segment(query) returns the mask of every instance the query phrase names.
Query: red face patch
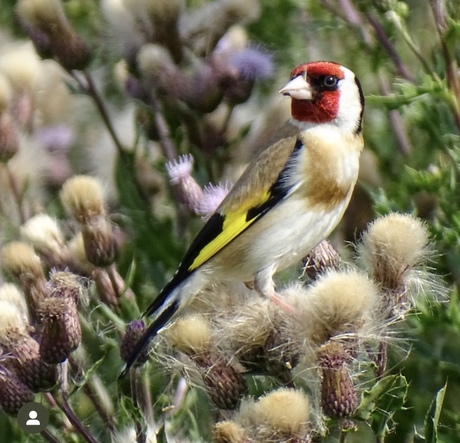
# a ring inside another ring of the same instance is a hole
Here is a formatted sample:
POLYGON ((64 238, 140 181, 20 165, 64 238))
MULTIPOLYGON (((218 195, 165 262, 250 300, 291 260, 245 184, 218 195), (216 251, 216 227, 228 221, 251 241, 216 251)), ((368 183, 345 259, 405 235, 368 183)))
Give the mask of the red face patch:
POLYGON ((340 92, 337 88, 332 88, 327 85, 327 81, 333 78, 340 80, 344 78, 344 72, 340 69, 340 65, 330 62, 319 61, 300 65, 295 68, 292 72, 292 78, 301 75, 306 75, 307 80, 313 91, 313 100, 304 100, 292 99, 291 106, 292 117, 299 121, 318 123, 323 123, 334 120, 337 115, 339 106, 340 92))

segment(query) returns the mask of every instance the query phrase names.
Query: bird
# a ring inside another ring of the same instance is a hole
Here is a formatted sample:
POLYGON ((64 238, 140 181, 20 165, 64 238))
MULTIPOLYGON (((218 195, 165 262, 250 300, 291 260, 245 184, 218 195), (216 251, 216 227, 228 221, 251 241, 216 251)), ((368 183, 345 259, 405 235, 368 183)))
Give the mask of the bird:
POLYGON ((174 275, 145 311, 144 317, 156 315, 133 349, 122 370, 121 377, 126 375, 148 343, 182 310, 206 284, 225 281, 237 281, 249 284, 262 296, 277 298, 273 274, 299 261, 332 232, 341 219, 348 205, 358 177, 360 155, 363 148, 362 124, 364 108, 364 96, 359 80, 350 69, 331 61, 314 61, 301 64, 292 71, 290 81, 278 91, 291 99, 291 117, 278 131, 274 139, 251 160, 241 176, 192 242, 174 275))

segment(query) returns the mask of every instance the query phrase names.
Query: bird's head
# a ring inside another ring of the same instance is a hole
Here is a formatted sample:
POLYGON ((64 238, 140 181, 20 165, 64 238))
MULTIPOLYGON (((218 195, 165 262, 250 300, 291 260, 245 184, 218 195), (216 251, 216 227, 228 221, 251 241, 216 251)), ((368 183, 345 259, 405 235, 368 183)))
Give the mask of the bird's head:
POLYGON ((340 127, 345 131, 361 132, 362 117, 364 108, 364 98, 359 81, 351 70, 333 62, 323 61, 300 64, 292 71, 291 80, 278 92, 291 97, 291 108, 292 118, 299 123, 316 124, 331 123, 340 127))

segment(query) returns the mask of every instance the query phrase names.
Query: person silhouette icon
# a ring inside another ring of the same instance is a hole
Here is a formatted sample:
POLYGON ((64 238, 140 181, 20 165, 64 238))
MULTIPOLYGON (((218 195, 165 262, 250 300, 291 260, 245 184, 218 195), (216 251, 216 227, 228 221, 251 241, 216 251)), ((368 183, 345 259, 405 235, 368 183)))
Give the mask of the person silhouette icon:
POLYGON ((40 422, 37 418, 38 414, 35 410, 31 410, 29 413, 29 420, 27 420, 26 425, 27 426, 40 426, 41 423, 40 422))
MULTIPOLYGON (((18 412, 17 418, 17 422, 21 430, 29 434, 34 434, 42 432, 48 425, 49 421, 49 414, 46 407, 40 403, 34 402, 28 402, 23 405, 18 412)), ((1 436, 2 433, 0 429, 0 441, 3 442, 1 436)))

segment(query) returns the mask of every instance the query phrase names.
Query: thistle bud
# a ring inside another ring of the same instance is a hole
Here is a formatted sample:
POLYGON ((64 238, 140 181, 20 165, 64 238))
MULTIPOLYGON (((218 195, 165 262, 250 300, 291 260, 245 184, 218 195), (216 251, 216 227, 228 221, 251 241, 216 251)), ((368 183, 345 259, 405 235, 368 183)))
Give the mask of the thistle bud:
POLYGON ((343 418, 350 417, 355 412, 358 405, 358 397, 356 391, 348 366, 350 360, 350 356, 343 346, 337 342, 329 341, 318 349, 317 354, 318 364, 321 369, 321 404, 323 412, 327 417, 334 418, 343 418))
POLYGON ((66 360, 73 351, 78 348, 82 338, 80 325, 75 299, 68 297, 57 298, 52 296, 42 301, 37 312, 40 324, 39 345, 40 343, 40 355, 43 361, 49 364, 57 364, 66 360))
POLYGON ((340 263, 340 257, 338 253, 327 240, 324 240, 316 246, 303 260, 303 271, 313 280, 315 280, 329 270, 337 270, 340 263))
POLYGON ((49 390, 57 383, 59 374, 57 366, 48 364, 43 361, 40 354, 40 347, 38 342, 28 335, 24 335, 13 342, 6 349, 14 356, 8 363, 8 367, 14 370, 20 380, 30 388, 33 392, 37 392, 49 390))
POLYGON ((215 424, 213 429, 212 438, 212 443, 245 443, 249 441, 245 435, 245 432, 243 428, 235 422, 231 421, 223 421, 215 424))
POLYGON ((155 1, 146 1, 147 12, 153 22, 154 36, 155 41, 168 48, 168 49, 176 63, 180 62, 182 58, 182 44, 178 29, 178 24, 179 16, 183 6, 183 0, 157 0, 155 1))
POLYGON ((243 404, 240 410, 240 418, 244 427, 250 435, 255 441, 274 442, 284 441, 295 442, 311 442, 310 429, 310 405, 307 396, 299 390, 281 388, 260 398, 257 402, 249 401, 243 404))
POLYGON ((74 176, 65 182, 60 193, 60 199, 69 215, 72 215, 80 224, 87 224, 92 219, 99 216, 105 216, 106 214, 104 194, 102 186, 98 180, 89 176, 74 176))
POLYGON ((34 395, 32 391, 23 383, 19 379, 15 374, 15 373, 4 367, 0 361, 0 407, 9 415, 15 418, 23 405, 32 401, 33 401, 34 395))
POLYGON ((188 89, 188 80, 185 76, 175 64, 167 50, 163 46, 155 44, 147 44, 142 46, 137 56, 137 60, 142 79, 146 81, 148 86, 158 88, 162 93, 166 93, 171 97, 179 98, 183 96, 183 91, 188 89))
POLYGON ((105 270, 101 269, 95 268, 91 275, 94 281, 96 286, 97 294, 102 302, 116 309, 119 307, 119 295, 123 292, 126 285, 123 279, 118 275, 115 281, 108 274, 105 270))
POLYGON ((217 352, 212 343, 210 325, 208 320, 204 316, 195 315, 178 319, 172 326, 164 331, 165 337, 169 344, 187 355, 195 362, 199 369, 203 382, 212 401, 220 409, 231 410, 237 407, 241 399, 247 393, 247 385, 240 371, 231 363, 217 352))
POLYGON ((231 26, 241 23, 246 23, 256 19, 260 12, 260 2, 257 0, 223 0, 216 2, 207 3, 183 20, 181 32, 184 41, 191 42, 195 53, 208 53, 218 42, 231 26))
POLYGON ((50 41, 45 48, 52 52, 57 61, 67 70, 78 69, 83 69, 88 65, 90 58, 89 50, 86 44, 76 33, 68 21, 61 3, 57 0, 20 0, 16 6, 16 10, 21 21, 24 25, 25 31, 30 33, 32 38, 37 36, 37 30, 46 35, 50 41))
MULTIPOLYGON (((121 342, 120 349, 120 355, 123 361, 127 362, 131 355, 132 351, 139 340, 142 336, 145 330, 145 325, 143 321, 135 320, 130 322, 127 326, 126 331, 121 342)), ((135 364, 136 366, 140 366, 147 362, 149 357, 150 346, 146 346, 140 354, 135 364)))

